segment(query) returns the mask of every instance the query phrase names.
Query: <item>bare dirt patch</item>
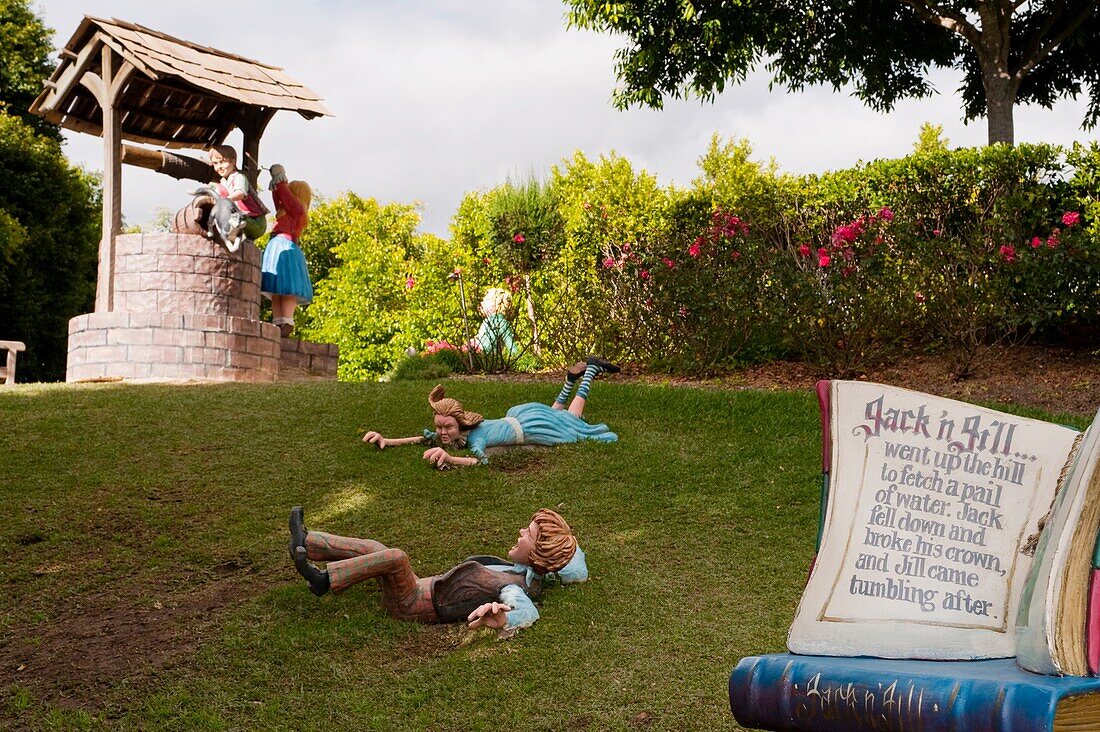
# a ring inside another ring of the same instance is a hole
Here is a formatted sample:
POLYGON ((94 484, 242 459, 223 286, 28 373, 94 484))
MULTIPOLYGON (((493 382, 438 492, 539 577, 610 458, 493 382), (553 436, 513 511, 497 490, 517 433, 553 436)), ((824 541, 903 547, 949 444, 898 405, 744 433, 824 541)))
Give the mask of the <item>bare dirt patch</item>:
POLYGON ((0 646, 0 689, 16 686, 29 690, 36 701, 63 708, 98 709, 113 687, 124 681, 131 687, 146 684, 159 672, 189 659, 224 610, 257 592, 258 585, 247 567, 219 567, 214 568, 216 579, 174 592, 156 593, 160 599, 150 600, 150 588, 134 584, 115 586, 111 592, 72 598, 62 614, 46 623, 22 625, 11 629, 11 641, 0 646))

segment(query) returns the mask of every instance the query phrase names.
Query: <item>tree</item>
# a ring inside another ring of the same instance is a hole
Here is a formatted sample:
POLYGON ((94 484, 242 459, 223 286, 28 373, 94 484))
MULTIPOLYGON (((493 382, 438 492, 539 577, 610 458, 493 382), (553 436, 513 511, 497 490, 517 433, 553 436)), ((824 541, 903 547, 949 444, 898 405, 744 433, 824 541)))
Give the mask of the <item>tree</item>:
POLYGON ((26 341, 28 351, 19 357, 18 373, 21 381, 64 380, 67 351, 68 319, 91 310, 94 300, 101 209, 98 183, 90 175, 68 165, 57 141, 41 136, 15 116, 0 112, 0 179, 6 182, 0 189, 0 338, 26 341))
POLYGON ((0 190, 0 338, 26 341, 28 351, 19 357, 19 379, 24 381, 64 379, 67 350, 68 319, 91 309, 94 299, 101 212, 98 182, 93 176, 70 166, 62 153, 60 129, 45 120, 31 115, 27 109, 54 68, 50 58, 52 33, 34 13, 27 0, 0 0, 0 178, 5 184, 0 190))
POLYGON ((568 0, 570 26, 623 34, 628 46, 617 52, 617 72, 624 87, 615 92, 614 101, 620 109, 637 103, 660 109, 664 96, 697 95, 708 101, 730 81, 739 82, 763 59, 775 82, 796 91, 813 84, 854 85, 856 95, 875 110, 888 111, 902 98, 930 96, 934 91, 927 74, 930 67, 959 68, 965 75, 960 91, 966 120, 987 117, 989 142, 1013 143, 1013 108, 1016 103, 1034 103, 1049 108, 1059 97, 1075 97, 1088 87, 1089 104, 1083 125, 1090 129, 1100 118, 1100 0, 776 0, 772 2, 721 0, 568 0))
POLYGON ((55 63, 51 60, 52 46, 51 39, 52 31, 35 15, 28 0, 0 0, 0 109, 20 118, 35 129, 38 133, 60 141, 60 129, 41 118, 30 114, 28 107, 43 89, 42 83, 55 71, 55 63))

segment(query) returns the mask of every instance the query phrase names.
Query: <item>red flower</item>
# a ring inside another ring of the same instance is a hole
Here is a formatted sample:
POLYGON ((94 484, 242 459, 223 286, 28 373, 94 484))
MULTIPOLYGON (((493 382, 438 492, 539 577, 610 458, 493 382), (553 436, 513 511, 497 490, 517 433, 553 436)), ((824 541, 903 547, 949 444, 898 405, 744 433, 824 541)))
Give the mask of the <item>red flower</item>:
POLYGON ((690 246, 687 251, 687 252, 691 257, 696 258, 700 255, 701 247, 702 237, 698 237, 690 246))
POLYGON ((622 244, 622 250, 624 253, 628 253, 632 250, 631 244, 629 242, 622 244))
POLYGON ((491 264, 491 260, 489 257, 485 257, 483 258, 483 262, 486 266, 487 265, 491 264))
POLYGON ((1035 236, 1030 243, 1032 248, 1038 248, 1043 245, 1043 241, 1041 237, 1035 236))
POLYGON ((731 257, 733 260, 737 260, 741 257, 741 253, 737 250, 733 250, 731 253, 731 257))
POLYGON ((1007 244, 1005 244, 1000 246, 1000 256, 1007 262, 1013 262, 1016 258, 1016 251, 1014 246, 1007 244))
POLYGON ((853 249, 849 248, 845 248, 842 252, 843 257, 846 261, 850 261, 854 259, 855 253, 853 249))
POLYGON ((891 209, 887 207, 883 207, 878 213, 878 218, 884 221, 892 221, 894 218, 894 213, 891 209))
POLYGON ((681 306, 678 312, 680 317, 685 318, 689 315, 690 312, 688 308, 684 306, 681 306))
POLYGON ((616 260, 611 256, 607 256, 602 262, 602 266, 605 268, 613 268, 616 264, 616 260))
POLYGON ((406 289, 409 290, 413 289, 416 283, 415 283, 415 277, 411 276, 407 276, 405 283, 406 289))
POLYGON ((583 202, 582 206, 584 210, 589 210, 591 209, 591 205, 589 202, 585 201, 586 202, 583 202))
POLYGON ((818 260, 819 266, 823 268, 828 266, 831 262, 831 258, 826 248, 823 247, 818 249, 818 260))
POLYGON ((926 299, 925 295, 919 291, 915 291, 914 296, 915 300, 919 303, 925 303, 926 299))
POLYGON ((1056 248, 1060 243, 1059 230, 1055 229, 1046 241, 1048 248, 1056 248))
POLYGON ((662 262, 670 269, 674 269, 676 265, 675 261, 669 258, 665 257, 666 258, 662 258, 662 262))
POLYGON ((939 237, 942 233, 940 229, 933 229, 932 233, 934 237, 939 237))
POLYGON ((515 243, 523 243, 526 241, 522 233, 518 233, 511 239, 515 243))
POLYGON ((646 269, 642 269, 639 273, 640 280, 641 279, 646 280, 650 278, 650 274, 648 270, 646 269))
POLYGON ((799 247, 798 251, 800 255, 806 257, 810 256, 811 252, 810 246, 806 243, 802 243, 799 247))
POLYGON ((1063 214, 1062 219, 1063 224, 1071 227, 1079 223, 1080 223, 1081 217, 1080 213, 1075 211, 1071 211, 1063 214))
POLYGON ((841 271, 842 277, 846 278, 854 271, 854 267, 844 267, 841 271))

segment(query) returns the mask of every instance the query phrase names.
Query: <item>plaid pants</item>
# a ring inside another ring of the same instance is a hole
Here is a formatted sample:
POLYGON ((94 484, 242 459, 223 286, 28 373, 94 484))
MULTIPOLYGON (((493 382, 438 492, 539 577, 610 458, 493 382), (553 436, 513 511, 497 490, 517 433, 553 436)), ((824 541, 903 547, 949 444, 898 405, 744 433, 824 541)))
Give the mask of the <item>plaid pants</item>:
POLYGON ((411 568, 408 556, 403 550, 390 548, 374 540, 338 536, 322 532, 310 531, 307 535, 305 544, 309 560, 327 562, 331 591, 339 592, 363 580, 378 578, 382 586, 383 604, 394 618, 429 623, 438 621, 432 599, 432 587, 435 577, 418 578, 411 568))

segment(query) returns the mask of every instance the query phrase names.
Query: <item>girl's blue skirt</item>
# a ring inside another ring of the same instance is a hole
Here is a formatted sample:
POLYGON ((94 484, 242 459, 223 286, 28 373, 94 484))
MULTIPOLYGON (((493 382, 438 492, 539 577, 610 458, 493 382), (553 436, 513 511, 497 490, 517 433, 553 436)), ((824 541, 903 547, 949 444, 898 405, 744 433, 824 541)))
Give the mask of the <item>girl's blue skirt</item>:
POLYGON ((265 296, 280 295, 295 296, 299 303, 310 303, 313 298, 313 290, 305 257, 300 248, 290 239, 280 234, 270 239, 263 252, 261 291, 265 296))

